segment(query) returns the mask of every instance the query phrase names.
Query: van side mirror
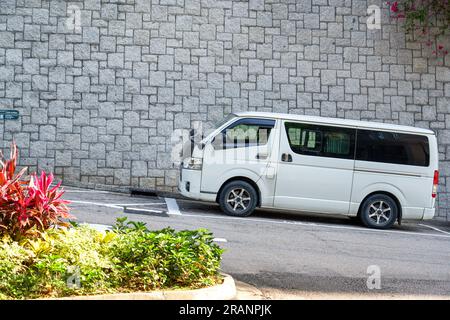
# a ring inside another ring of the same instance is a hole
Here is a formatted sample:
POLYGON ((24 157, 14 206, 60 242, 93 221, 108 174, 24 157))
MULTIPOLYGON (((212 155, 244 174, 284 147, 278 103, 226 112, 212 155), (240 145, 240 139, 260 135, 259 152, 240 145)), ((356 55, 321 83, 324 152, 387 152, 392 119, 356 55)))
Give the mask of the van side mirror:
POLYGON ((204 144, 204 148, 203 148, 205 156, 207 153, 210 157, 214 155, 215 149, 212 143, 212 139, 211 141, 209 141, 204 144))
POLYGON ((208 143, 215 149, 223 149, 223 143, 222 143, 220 138, 222 135, 222 133, 219 133, 219 134, 213 137, 208 143))

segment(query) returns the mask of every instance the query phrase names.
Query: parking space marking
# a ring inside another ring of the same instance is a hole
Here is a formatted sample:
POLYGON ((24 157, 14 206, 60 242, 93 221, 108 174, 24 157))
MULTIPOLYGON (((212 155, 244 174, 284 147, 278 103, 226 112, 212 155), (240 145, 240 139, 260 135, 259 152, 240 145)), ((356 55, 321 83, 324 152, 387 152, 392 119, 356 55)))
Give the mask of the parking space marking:
POLYGON ((128 205, 139 206, 139 204, 109 204, 94 202, 87 201, 69 200, 71 203, 80 204, 99 206, 123 210, 124 212, 129 211, 134 211, 138 213, 152 213, 163 214, 166 212, 163 210, 159 210, 147 209, 128 207, 128 205))
POLYGON ((96 230, 101 232, 110 231, 112 230, 112 226, 108 225, 101 224, 87 223, 87 225, 95 229, 96 230))
POLYGON ((424 224, 420 224, 418 225, 423 226, 434 230, 442 233, 448 235, 450 235, 450 233, 439 229, 435 227, 428 225, 424 224))
POLYGON ((100 203, 87 201, 73 200, 67 200, 71 202, 71 203, 86 204, 90 204, 99 206, 103 206, 110 207, 119 208, 127 206, 138 206, 157 205, 165 205, 165 203, 161 202, 141 203, 118 203, 114 204, 100 203))
POLYGON ((450 239, 450 235, 424 233, 403 231, 401 230, 384 230, 352 227, 323 224, 309 223, 294 221, 279 221, 271 219, 245 218, 221 216, 204 215, 200 214, 193 214, 183 213, 182 217, 191 217, 211 219, 234 220, 238 220, 242 222, 248 222, 252 223, 256 222, 278 224, 285 224, 305 226, 320 228, 338 229, 342 229, 353 230, 363 232, 371 232, 412 235, 433 237, 444 238, 450 239))
POLYGON ((108 193, 113 193, 111 192, 106 191, 92 190, 75 190, 69 189, 65 189, 63 190, 67 193, 71 192, 69 193, 101 193, 105 194, 108 193))
POLYGON ((167 213, 170 215, 182 215, 179 209, 179 207, 175 199, 171 198, 165 198, 165 200, 167 207, 167 213))
POLYGON ((67 200, 71 203, 79 204, 83 204, 99 206, 109 207, 110 208, 123 209, 123 207, 115 205, 116 204, 110 204, 100 203, 87 201, 71 200, 67 200))
POLYGON ((130 206, 143 206, 160 205, 165 205, 165 203, 161 202, 153 202, 151 203, 123 203, 113 204, 111 205, 118 206, 123 206, 121 207, 130 206))
POLYGON ((176 200, 172 198, 164 198, 165 202, 128 203, 118 204, 116 203, 112 204, 90 201, 70 200, 72 204, 90 205, 99 206, 123 210, 131 210, 137 213, 140 211, 142 212, 171 215, 175 216, 199 218, 225 220, 238 220, 242 222, 248 222, 252 223, 256 222, 274 224, 285 224, 323 228, 360 231, 361 232, 372 232, 398 234, 412 235, 442 238, 450 239, 450 232, 444 231, 436 227, 424 224, 418 224, 418 225, 440 232, 435 234, 397 230, 383 230, 363 228, 348 226, 344 226, 325 224, 321 224, 296 221, 280 220, 257 218, 245 218, 222 216, 217 216, 208 214, 204 214, 192 212, 185 212, 182 214, 176 200), (137 207, 150 205, 160 206, 164 205, 165 203, 168 211, 138 208, 137 207))
POLYGON ((228 242, 227 239, 223 238, 214 238, 213 241, 218 242, 228 242))
POLYGON ((130 210, 132 211, 143 212, 160 213, 164 213, 164 211, 160 210, 145 209, 139 208, 128 207, 124 207, 124 211, 126 212, 130 210))

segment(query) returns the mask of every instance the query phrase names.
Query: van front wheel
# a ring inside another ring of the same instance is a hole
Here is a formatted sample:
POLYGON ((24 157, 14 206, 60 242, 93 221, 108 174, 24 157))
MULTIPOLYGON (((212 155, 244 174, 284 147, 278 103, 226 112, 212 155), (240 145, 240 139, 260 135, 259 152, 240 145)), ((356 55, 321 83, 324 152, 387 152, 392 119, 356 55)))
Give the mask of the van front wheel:
POLYGON ((394 224, 397 219, 398 213, 398 208, 396 202, 390 197, 384 194, 376 194, 367 198, 362 205, 360 217, 364 225, 368 227, 380 229, 388 229, 394 224))
POLYGON ((257 204, 257 198, 258 196, 256 191, 252 185, 244 181, 232 181, 224 186, 219 196, 219 203, 222 211, 228 215, 234 216, 245 217, 250 215, 254 210, 257 204))

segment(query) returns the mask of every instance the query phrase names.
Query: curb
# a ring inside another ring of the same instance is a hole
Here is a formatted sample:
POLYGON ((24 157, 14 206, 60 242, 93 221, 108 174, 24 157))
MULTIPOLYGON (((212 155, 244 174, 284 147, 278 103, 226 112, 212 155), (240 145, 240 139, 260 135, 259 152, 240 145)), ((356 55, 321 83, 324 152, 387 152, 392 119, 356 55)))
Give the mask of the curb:
POLYGON ((237 293, 234 279, 230 275, 222 274, 224 277, 223 283, 215 286, 204 288, 188 290, 166 290, 146 292, 119 293, 115 294, 90 295, 86 296, 75 296, 56 298, 44 298, 38 300, 231 300, 235 298, 237 293))
POLYGON ((266 300, 267 298, 261 290, 260 290, 255 286, 248 283, 236 280, 235 282, 237 293, 235 299, 236 300, 266 300))

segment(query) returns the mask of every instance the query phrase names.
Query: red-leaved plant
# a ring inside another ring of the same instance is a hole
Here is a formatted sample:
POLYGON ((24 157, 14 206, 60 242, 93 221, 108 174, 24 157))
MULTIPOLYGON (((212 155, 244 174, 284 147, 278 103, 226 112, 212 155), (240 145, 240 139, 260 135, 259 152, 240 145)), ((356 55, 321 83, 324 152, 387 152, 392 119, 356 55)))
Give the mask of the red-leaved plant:
POLYGON ((0 235, 6 234, 15 239, 23 237, 32 237, 36 236, 41 232, 55 226, 68 226, 68 224, 61 219, 72 218, 67 207, 68 201, 61 199, 64 192, 60 187, 61 182, 52 187, 51 185, 54 179, 53 174, 47 174, 43 171, 40 176, 34 173, 27 179, 22 178, 28 168, 23 168, 19 173, 15 174, 17 163, 18 152, 16 144, 14 142, 11 146, 10 160, 5 160, 0 150, 0 235))
POLYGON ((432 51, 432 55, 437 57, 439 56, 443 57, 448 55, 449 51, 443 43, 448 42, 450 34, 450 0, 399 0, 392 2, 387 2, 391 14, 391 18, 395 19, 402 20, 405 30, 414 40, 422 42, 426 47, 432 51))

